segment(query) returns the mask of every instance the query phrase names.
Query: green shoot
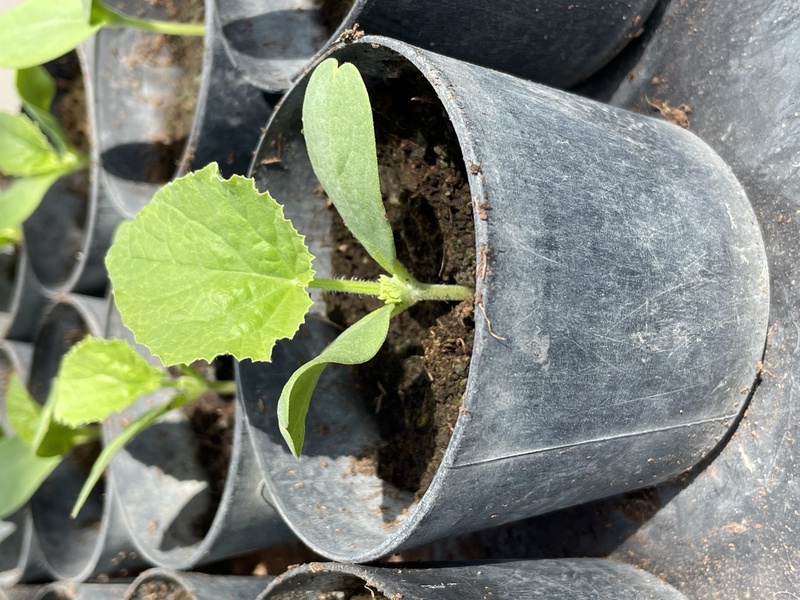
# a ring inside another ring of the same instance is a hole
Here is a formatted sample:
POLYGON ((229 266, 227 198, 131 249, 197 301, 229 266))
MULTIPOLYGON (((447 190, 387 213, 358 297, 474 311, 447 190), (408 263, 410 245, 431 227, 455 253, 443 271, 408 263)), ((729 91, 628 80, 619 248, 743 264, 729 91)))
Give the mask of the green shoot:
POLYGON ((377 296, 386 305, 352 325, 317 358, 300 368, 285 385, 278 405, 279 427, 292 452, 298 457, 304 441, 304 423, 313 389, 327 363, 360 364, 374 357, 385 340, 390 318, 416 302, 426 300, 463 301, 473 292, 463 286, 428 284, 417 281, 397 259, 393 237, 381 200, 372 112, 365 84, 354 66, 327 59, 313 72, 305 96, 303 122, 308 151, 315 173, 349 229, 387 274, 372 282, 314 278, 311 256, 302 237, 284 217, 282 207, 266 193, 258 193, 252 181, 237 176, 223 181, 215 164, 166 185, 129 225, 119 232, 106 260, 120 314, 137 339, 167 364, 184 363, 228 353, 238 359, 269 360, 276 341, 294 336, 311 304, 308 288, 377 296))
POLYGON ((100 453, 72 511, 72 515, 76 516, 116 452, 165 412, 179 407, 212 389, 221 393, 234 393, 233 382, 209 382, 189 367, 183 367, 184 375, 175 379, 161 369, 151 365, 123 340, 106 340, 88 337, 72 347, 62 360, 58 375, 52 382, 50 395, 43 408, 36 403, 16 376, 12 376, 8 386, 7 401, 8 416, 15 434, 0 440, 0 461, 6 468, 6 480, 15 494, 0 494, 0 519, 11 514, 28 500, 46 477, 75 446, 98 439, 100 435, 98 423, 110 415, 128 407, 141 397, 163 388, 175 388, 178 394, 165 404, 147 411, 132 422, 112 441, 100 453))
POLYGON ((103 27, 131 27, 162 34, 200 36, 204 34, 204 25, 140 19, 125 15, 112 9, 99 0, 27 0, 21 4, 0 15, 0 37, 3 41, 0 51, 0 67, 17 70, 43 64, 68 53, 103 27))
POLYGON ((43 67, 38 66, 22 70, 17 72, 17 87, 26 113, 15 114, 0 112, 0 173, 16 178, 7 188, 0 191, 0 229, 17 230, 39 205, 49 189, 58 178, 88 166, 88 159, 67 141, 67 137, 60 125, 49 111, 55 92, 55 85, 51 77, 43 67))

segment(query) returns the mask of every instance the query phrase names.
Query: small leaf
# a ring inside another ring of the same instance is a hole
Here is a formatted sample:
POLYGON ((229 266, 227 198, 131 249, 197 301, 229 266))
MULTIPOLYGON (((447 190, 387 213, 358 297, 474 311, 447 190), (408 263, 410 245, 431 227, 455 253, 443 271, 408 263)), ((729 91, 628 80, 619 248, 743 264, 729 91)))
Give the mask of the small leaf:
POLYGON ((303 445, 305 430, 305 421, 312 394, 319 378, 327 365, 333 363, 351 365, 364 363, 375 356, 386 339, 390 320, 395 306, 385 305, 362 318, 343 332, 317 357, 296 370, 284 387, 278 403, 278 418, 280 431, 295 457, 299 457, 303 445))
POLYGON ((88 477, 84 483, 71 513, 72 518, 76 517, 90 495, 91 491, 100 479, 103 473, 118 452, 137 435, 146 429, 163 415, 182 404, 181 397, 176 397, 172 401, 143 413, 132 422, 115 438, 105 445, 92 467, 88 477))
POLYGON ((223 181, 215 163, 207 167, 164 186, 128 226, 119 230, 105 261, 113 284, 115 300, 125 325, 133 331, 137 341, 145 345, 166 364, 190 363, 197 359, 210 360, 221 354, 230 354, 239 359, 269 360, 276 340, 293 337, 312 302, 305 288, 313 277, 312 258, 300 236, 271 197, 256 190, 253 181, 237 176, 223 181))
POLYGON ((56 89, 54 80, 42 65, 16 71, 16 86, 25 110, 41 129, 53 142, 58 148, 60 152, 76 151, 72 148, 60 123, 49 111, 56 89))
POLYGON ((38 65, 25 69, 21 69, 16 72, 16 87, 21 99, 25 102, 44 111, 49 111, 51 104, 56 92, 56 88, 54 80, 44 67, 38 65))
POLYGON ((3 492, 0 496, 0 519, 11 515, 24 506, 51 472, 57 467, 61 460, 61 456, 46 458, 38 457, 29 446, 18 436, 7 436, 0 439, 0 479, 3 483, 3 492))
POLYGON ((13 114, 0 112, 0 138, 2 142, 0 146, 0 172, 10 176, 25 177, 64 171, 66 167, 63 159, 55 150, 37 125, 30 118, 23 114, 13 114))
POLYGON ((18 227, 35 211, 50 188, 61 175, 57 173, 15 179, 8 188, 0 191, 0 227, 4 228, 11 227, 18 227))
POLYGON ((28 445, 32 445, 40 424, 42 409, 30 395, 16 373, 13 373, 8 383, 6 401, 7 417, 15 433, 28 445))
POLYGON ((76 444, 86 442, 93 437, 97 437, 97 433, 93 436, 85 429, 74 429, 57 422, 53 418, 54 407, 57 401, 57 378, 54 378, 48 398, 42 410, 36 434, 31 445, 35 453, 39 456, 44 457, 59 456, 68 453, 76 444))
POLYGON ((43 64, 67 53, 96 32, 101 25, 87 23, 84 17, 83 0, 27 0, 21 4, 0 15, 0 67, 17 70, 43 64))
POLYGON ((74 427, 89 423, 100 422, 108 416, 127 407, 140 397, 160 389, 164 375, 161 369, 151 365, 124 340, 87 337, 73 346, 62 360, 57 381, 57 400, 54 411, 54 418, 61 423, 74 427))
POLYGON ((314 172, 348 228, 375 260, 388 272, 394 274, 397 268, 393 235, 385 213, 380 190, 376 146, 370 101, 365 85, 356 67, 348 62, 340 67, 335 59, 326 59, 314 70, 306 90, 303 107, 303 125, 307 148, 314 172))

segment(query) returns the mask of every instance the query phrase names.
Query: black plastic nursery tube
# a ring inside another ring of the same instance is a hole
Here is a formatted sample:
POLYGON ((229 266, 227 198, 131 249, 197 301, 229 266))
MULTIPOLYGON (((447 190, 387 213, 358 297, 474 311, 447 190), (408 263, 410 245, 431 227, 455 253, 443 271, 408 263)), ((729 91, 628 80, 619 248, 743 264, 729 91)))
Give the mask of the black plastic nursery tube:
MULTIPOLYGON (((30 503, 35 531, 50 576, 55 579, 69 579, 79 581, 98 575, 127 575, 142 564, 129 541, 116 504, 111 483, 106 479, 99 482, 76 518, 70 518, 70 512, 100 448, 85 444, 73 449, 35 493, 30 503)), ((61 359, 68 350, 87 335, 102 337, 107 306, 106 300, 75 295, 64 295, 52 304, 45 314, 35 340, 28 389, 38 403, 43 404, 48 396, 53 377, 57 374, 61 359)))
MULTIPOLYGON (((317 297, 310 317, 293 341, 278 344, 271 364, 240 364, 242 397, 264 477, 276 507, 299 536, 317 552, 337 560, 360 563, 435 539, 499 525, 665 480, 693 466, 721 441, 746 404, 764 347, 770 293, 761 231, 745 194, 725 164, 700 139, 671 124, 616 109, 388 39, 368 36, 351 45, 332 48, 330 55, 359 67, 371 95, 379 141, 392 126, 404 135, 399 169, 415 156, 427 156, 432 166, 415 170, 426 174, 454 164, 468 181, 474 231, 475 304, 454 312, 463 324, 474 318, 474 341, 468 357, 438 376, 401 357, 401 379, 422 386, 466 372, 464 392, 455 394, 455 416, 443 418, 430 442, 417 442, 405 456, 429 454, 440 461, 427 485, 410 486, 394 477, 399 465, 385 449, 390 441, 416 438, 435 416, 431 411, 412 412, 390 440, 379 415, 390 414, 403 398, 375 380, 396 365, 375 363, 368 375, 329 366, 311 402, 302 457, 296 461, 281 438, 272 406, 292 370, 317 355, 339 330, 327 321, 342 317, 327 311, 335 297, 317 297), (456 154, 446 154, 432 136, 451 128, 456 154), (421 111, 446 123, 413 123, 421 111), (448 440, 438 456, 440 437, 448 440)), ((285 203, 285 213, 306 237, 319 278, 343 275, 331 266, 355 245, 337 238, 334 214, 320 194, 300 132, 304 77, 276 109, 254 162, 257 185, 285 203), (270 161, 280 141, 281 164, 270 161)), ((457 354, 471 333, 440 340, 435 326, 421 337, 457 354)), ((387 200, 387 210, 413 200, 402 191, 387 200)), ((403 221, 395 235, 399 241, 415 237, 414 230, 403 221)), ((435 250, 435 235, 423 237, 425 253, 435 250)), ((414 214, 431 214, 424 204, 411 204, 414 214)), ((388 349, 405 345, 404 329, 388 349)), ((399 167, 384 157, 381 171, 399 167)), ((461 199, 443 214, 456 215, 461 199)))
POLYGON ((215 0, 219 16, 219 29, 232 62, 256 85, 267 91, 278 92, 287 89, 315 55, 342 35, 353 37, 356 23, 360 32, 395 38, 442 54, 558 87, 568 87, 584 79, 606 64, 633 38, 642 33, 646 20, 657 0, 620 0, 578 3, 571 0, 554 0, 544 3, 504 0, 489 2, 478 0, 462 1, 455 5, 450 1, 400 2, 393 0, 307 0, 215 0))
POLYGON ((41 587, 32 600, 118 600, 124 597, 126 591, 129 586, 125 583, 80 583, 54 582, 41 587))
POLYGON ((162 568, 154 568, 146 571, 139 575, 130 586, 125 596, 126 600, 149 600, 153 598, 179 598, 183 600, 252 600, 258 596, 271 581, 273 577, 257 577, 222 575, 212 575, 175 571, 162 568))
POLYGON ((43 309, 47 302, 46 295, 42 286, 36 277, 31 267, 24 238, 19 246, 14 249, 13 256, 8 256, 8 262, 4 262, 3 266, 0 301, 0 333, 7 339, 28 342, 32 341, 43 309))
MULTIPOLYGON (((20 582, 38 581, 44 579, 46 575, 41 559, 39 547, 33 532, 33 525, 29 507, 26 506, 0 522, 0 588, 12 586, 20 582)), ((8 419, 5 401, 7 393, 7 383, 12 375, 16 374, 23 382, 27 380, 32 353, 31 344, 2 340, 0 344, 0 424, 6 435, 13 435, 13 430, 8 419)))
POLYGON ((103 261, 119 218, 112 209, 96 176, 97 144, 95 121, 93 108, 94 98, 92 57, 94 41, 89 39, 79 50, 46 65, 57 82, 69 82, 67 88, 58 90, 53 105, 53 111, 74 144, 91 159, 91 167, 59 178, 45 195, 40 205, 23 224, 25 243, 31 268, 48 296, 69 292, 102 297, 107 286, 107 276, 103 261))
MULTIPOLYGON (((154 33, 131 28, 109 28, 99 31, 95 38, 94 52, 97 125, 97 137, 99 149, 100 176, 112 203, 123 217, 132 218, 177 171, 192 124, 204 57, 203 38, 196 36, 178 36, 154 33)), ((116 8, 142 18, 196 22, 204 17, 204 0, 169 4, 178 12, 172 13, 165 4, 134 2, 121 2, 116 8)))
MULTIPOLYGON (((194 412, 194 419, 185 410, 173 410, 131 441, 116 455, 109 468, 108 479, 113 482, 120 509, 136 549, 149 563, 173 569, 186 569, 261 548, 273 546, 295 539, 274 509, 264 498, 260 473, 237 400, 218 397, 213 395, 200 397, 188 406, 203 405, 203 412, 194 412)), ((111 416, 104 422, 103 434, 106 441, 115 438, 125 425, 145 411, 170 400, 175 390, 161 390, 141 398, 131 407, 111 416)), ((133 336, 122 324, 118 313, 112 303, 108 318, 107 337, 125 339, 133 344, 133 336)), ((155 364, 161 364, 138 345, 139 350, 155 364)))
POLYGON ((495 562, 487 564, 397 565, 390 568, 332 563, 313 563, 293 569, 277 578, 257 600, 314 600, 323 597, 364 600, 368 599, 441 600, 484 600, 488 598, 507 599, 520 598, 558 600, 594 600, 598 598, 613 598, 619 600, 685 600, 685 596, 651 574, 627 565, 604 559, 561 559, 556 560, 495 562))

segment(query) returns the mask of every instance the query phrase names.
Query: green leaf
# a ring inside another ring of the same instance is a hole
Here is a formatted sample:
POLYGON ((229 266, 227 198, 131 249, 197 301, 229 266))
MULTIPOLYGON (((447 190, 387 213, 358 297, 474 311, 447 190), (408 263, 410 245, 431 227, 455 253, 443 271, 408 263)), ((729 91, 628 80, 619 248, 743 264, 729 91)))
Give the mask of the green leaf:
POLYGON ((57 381, 57 400, 54 411, 54 417, 58 422, 74 427, 89 423, 100 422, 108 416, 129 406, 140 397, 160 389, 164 375, 162 370, 149 364, 136 350, 123 340, 88 337, 73 346, 62 360, 57 381))
POLYGON ((0 172, 13 176, 24 177, 68 171, 65 161, 53 147, 37 125, 26 115, 0 112, 0 138, 2 142, 0 146, 0 172))
POLYGON ((25 102, 44 111, 49 111, 53 99, 55 95, 56 89, 55 83, 52 77, 43 66, 38 65, 28 68, 18 70, 16 74, 16 87, 21 99, 25 102))
POLYGON ((77 445, 98 437, 99 432, 94 428, 84 428, 76 429, 59 423, 52 418, 57 399, 57 391, 58 385, 57 378, 54 378, 51 384, 51 390, 40 417, 38 429, 31 445, 34 451, 38 456, 45 457, 64 455, 77 445))
POLYGON ((314 70, 306 90, 303 107, 303 127, 308 152, 314 172, 349 229, 374 259, 388 272, 394 274, 403 267, 398 265, 392 231, 385 214, 380 188, 372 112, 368 94, 360 74, 354 65, 346 63, 339 67, 336 59, 326 59, 314 70))
POLYGON ((100 24, 88 24, 84 17, 83 0, 28 0, 0 15, 0 67, 11 69, 22 69, 46 63, 67 53, 93 34, 100 28, 100 24))
POLYGON ((115 438, 105 445, 95 462, 81 490, 71 513, 72 518, 76 517, 88 498, 92 490, 97 483, 115 455, 137 435, 149 427, 160 417, 170 411, 186 403, 184 400, 188 400, 188 396, 178 396, 168 403, 154 408, 142 414, 132 422, 115 438))
POLYGON ((50 188, 61 175, 57 173, 15 179, 8 188, 0 191, 0 228, 18 227, 35 211, 50 188))
MULTIPOLYGON (((22 239, 22 228, 17 224, 16 226, 0 227, 0 247, 10 244, 18 244, 22 239)), ((0 198, 2 197, 2 193, 0 190, 0 198)))
POLYGON ((251 180, 236 176, 223 181, 215 163, 164 186, 128 226, 119 230, 106 259, 116 303, 125 324, 134 332, 136 338, 167 364, 190 363, 198 359, 210 360, 221 354, 230 354, 239 359, 269 360, 276 340, 293 337, 312 302, 305 288, 313 277, 312 258, 301 237, 283 215, 283 209, 267 194, 259 194, 251 180))
POLYGON ((17 71, 16 80, 16 87, 26 111, 58 148, 62 152, 77 152, 72 148, 60 123, 49 111, 56 89, 54 80, 46 70, 41 65, 17 71))
POLYGON ((13 373, 8 383, 6 401, 7 417, 15 433, 28 445, 32 445, 40 424, 42 409, 30 395, 16 373, 13 373))
POLYGON ((0 437, 0 479, 3 483, 3 492, 0 496, 0 519, 11 515, 24 506, 51 472, 56 468, 61 461, 61 457, 54 457, 44 458, 37 456, 29 446, 19 436, 0 437))
POLYGON ((327 365, 333 363, 351 365, 364 363, 375 356, 386 339, 394 305, 385 305, 362 318, 343 332, 317 357, 296 370, 284 387, 280 396, 277 410, 280 431, 295 457, 299 457, 303 444, 305 432, 305 421, 312 394, 319 378, 327 365))

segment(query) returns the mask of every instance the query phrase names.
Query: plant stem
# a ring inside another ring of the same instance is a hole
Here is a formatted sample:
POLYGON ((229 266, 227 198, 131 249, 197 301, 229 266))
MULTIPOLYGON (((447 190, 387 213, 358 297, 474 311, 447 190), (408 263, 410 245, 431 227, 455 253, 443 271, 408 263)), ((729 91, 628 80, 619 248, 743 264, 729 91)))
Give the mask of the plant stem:
POLYGON ((96 18, 103 23, 110 26, 130 27, 152 32, 171 35, 188 36, 203 36, 205 32, 205 26, 201 23, 183 23, 168 21, 142 19, 122 14, 100 2, 94 2, 93 11, 93 19, 96 18))
POLYGON ((464 286, 443 284, 430 284, 416 283, 414 287, 416 288, 413 295, 419 299, 424 300, 455 301, 462 301, 468 298, 475 291, 464 286))
POLYGON ((201 393, 207 390, 211 390, 221 394, 236 394, 236 381, 213 381, 209 380, 190 366, 186 365, 180 365, 180 368, 186 376, 175 379, 170 379, 164 382, 165 387, 175 387, 189 390, 202 389, 201 393))
POLYGON ((380 282, 335 279, 315 278, 308 285, 309 288, 321 289, 331 291, 365 295, 378 296, 381 290, 380 282))

